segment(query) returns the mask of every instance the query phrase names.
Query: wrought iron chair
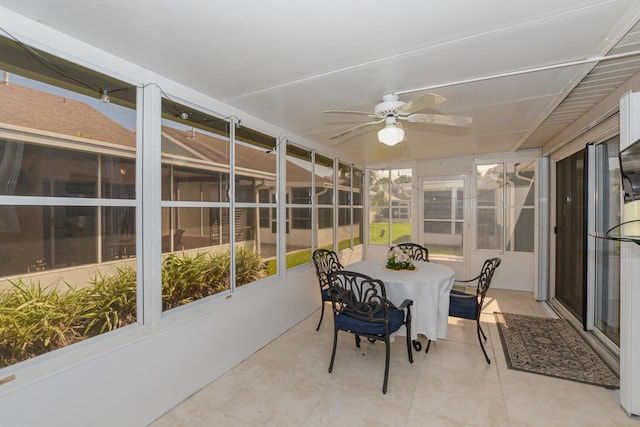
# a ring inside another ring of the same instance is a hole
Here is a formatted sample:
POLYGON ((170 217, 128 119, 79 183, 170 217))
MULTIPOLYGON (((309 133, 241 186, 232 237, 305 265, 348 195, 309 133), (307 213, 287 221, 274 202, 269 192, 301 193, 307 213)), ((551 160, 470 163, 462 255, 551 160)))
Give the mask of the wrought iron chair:
POLYGON ((497 257, 485 260, 479 275, 471 279, 465 280, 455 280, 456 283, 469 283, 477 281, 475 294, 467 293, 453 289, 450 294, 449 316, 474 320, 476 321, 478 339, 486 360, 489 365, 491 362, 484 347, 483 338, 486 343, 487 338, 481 326, 480 318, 485 297, 490 286, 495 271, 499 266, 502 258, 497 257))
POLYGON ((390 353, 390 335, 405 325, 407 334, 406 343, 409 361, 413 364, 413 357, 411 343, 411 310, 412 300, 407 299, 398 308, 386 299, 386 290, 383 282, 360 273, 342 270, 334 272, 329 276, 330 290, 334 320, 334 339, 330 365, 328 371, 332 372, 336 352, 338 331, 344 331, 355 335, 357 347, 360 347, 360 336, 366 337, 371 341, 384 341, 386 350, 384 380, 382 392, 386 393, 387 389, 390 353))
POLYGON ((413 257, 413 261, 429 261, 428 256, 428 249, 425 247, 418 244, 412 243, 400 243, 391 247, 390 251, 396 248, 402 249, 403 250, 413 257))
POLYGON ((317 249, 312 253, 312 258, 315 268, 320 288, 322 306, 320 319, 316 329, 318 331, 324 316, 325 302, 331 301, 331 297, 328 290, 329 286, 328 278, 331 273, 335 271, 342 270, 343 266, 340 262, 337 254, 333 251, 325 249, 317 249))

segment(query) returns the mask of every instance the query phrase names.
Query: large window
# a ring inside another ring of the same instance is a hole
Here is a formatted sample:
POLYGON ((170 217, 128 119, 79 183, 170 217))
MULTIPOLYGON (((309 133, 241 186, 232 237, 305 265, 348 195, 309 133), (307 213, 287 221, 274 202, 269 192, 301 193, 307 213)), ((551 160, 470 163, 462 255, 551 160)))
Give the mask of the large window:
POLYGON ((315 191, 314 209, 316 213, 315 236, 315 247, 321 247, 333 250, 334 244, 333 232, 334 218, 334 160, 316 153, 314 157, 315 191))
POLYGON ((0 369, 70 344, 132 324, 157 321, 159 303, 164 312, 196 301, 231 293, 238 287, 277 274, 278 241, 286 241, 287 268, 310 262, 313 247, 348 248, 362 241, 363 171, 291 143, 276 144, 275 138, 238 124, 238 118, 220 116, 171 99, 161 88, 122 82, 0 37, 0 68, 9 84, 0 85, 0 310, 0 369), (161 95, 161 118, 136 113, 137 98, 153 104, 156 95, 161 95), (158 124, 160 132, 137 132, 137 127, 158 124), (160 149, 159 165, 150 162, 160 149), (157 236, 147 236, 146 230, 156 230, 157 236))
POLYGON ((239 286, 277 272, 277 225, 278 209, 276 203, 277 179, 277 156, 273 149, 275 145, 275 139, 264 136, 259 141, 255 138, 246 139, 250 142, 237 142, 235 149, 235 190, 236 194, 235 205, 235 218, 236 272, 237 285, 239 286), (254 268, 258 265, 263 266, 259 269, 254 268))
POLYGON ((338 245, 339 249, 351 248, 362 243, 362 195, 364 174, 361 170, 341 162, 338 163, 338 198, 337 202, 338 206, 338 245))
POLYGON ((533 252, 534 248, 535 186, 535 161, 520 163, 507 163, 477 164, 476 169, 476 180, 477 196, 476 200, 477 228, 477 248, 490 250, 520 252, 533 252))
POLYGON ((412 169, 383 169, 383 170, 369 170, 370 182, 370 228, 369 243, 374 244, 380 244, 391 245, 412 240, 412 169))
POLYGON ((269 200, 275 199, 277 164, 274 152, 276 139, 244 127, 235 134, 236 140, 232 157, 230 122, 165 99, 163 105, 162 150, 162 250, 164 254, 163 267, 163 309, 169 309, 261 279, 276 272, 276 230, 269 225, 269 215, 277 216, 277 206, 269 200), (229 197, 232 191, 232 160, 234 200, 229 197), (231 259, 235 259, 233 275, 231 269, 231 259))
POLYGON ((353 210, 352 217, 352 247, 358 245, 362 244, 363 238, 363 209, 364 175, 364 170, 353 167, 352 170, 352 182, 351 186, 352 196, 352 206, 353 210))
POLYGON ((43 54, 0 37, 0 70, 8 83, 0 85, 0 244, 0 368, 136 322, 137 317, 136 250, 136 176, 135 87, 48 55, 52 67, 42 67, 43 54), (100 100, 101 88, 119 89, 111 94, 109 104, 100 100))
POLYGON ((286 267, 290 268, 310 261, 312 244, 312 186, 313 152, 290 142, 286 143, 286 189, 287 193, 286 206, 287 215, 286 248, 287 258, 286 267))
POLYGON ((459 258, 463 256, 464 204, 464 178, 423 180, 423 236, 424 245, 429 248, 430 257, 459 258))

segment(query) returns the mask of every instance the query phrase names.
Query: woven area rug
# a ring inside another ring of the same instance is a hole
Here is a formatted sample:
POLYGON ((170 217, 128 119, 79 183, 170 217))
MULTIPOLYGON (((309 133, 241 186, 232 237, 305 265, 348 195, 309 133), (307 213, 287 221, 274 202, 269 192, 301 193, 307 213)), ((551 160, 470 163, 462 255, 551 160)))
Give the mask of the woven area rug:
POLYGON ((514 369, 596 385, 608 388, 619 388, 619 378, 593 350, 570 324, 564 319, 555 319, 494 312, 508 367, 514 369))

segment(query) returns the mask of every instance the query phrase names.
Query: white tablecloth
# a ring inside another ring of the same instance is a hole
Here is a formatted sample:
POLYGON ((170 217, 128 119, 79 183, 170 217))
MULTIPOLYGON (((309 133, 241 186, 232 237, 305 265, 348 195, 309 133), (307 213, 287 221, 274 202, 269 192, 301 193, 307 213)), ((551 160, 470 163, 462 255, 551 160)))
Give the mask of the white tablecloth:
POLYGON ((447 337, 447 333, 449 306, 449 296, 454 280, 454 272, 451 268, 432 262, 415 262, 416 270, 410 271, 404 270, 398 271, 387 269, 384 261, 378 260, 374 261, 362 261, 345 266, 344 270, 353 271, 368 275, 375 279, 380 279, 384 282, 388 299, 398 307, 406 298, 414 301, 411 311, 412 316, 411 333, 411 339, 415 340, 418 334, 422 334, 432 340, 443 339, 447 337))

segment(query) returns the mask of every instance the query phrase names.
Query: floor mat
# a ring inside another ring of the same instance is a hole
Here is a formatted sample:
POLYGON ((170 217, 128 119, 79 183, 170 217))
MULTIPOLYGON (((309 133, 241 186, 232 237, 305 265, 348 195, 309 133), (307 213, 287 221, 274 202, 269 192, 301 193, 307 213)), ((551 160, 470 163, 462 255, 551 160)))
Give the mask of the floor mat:
POLYGON ((508 367, 514 369, 611 388, 619 388, 619 379, 615 372, 604 362, 565 319, 559 319, 536 317, 497 312, 494 313, 508 367))

